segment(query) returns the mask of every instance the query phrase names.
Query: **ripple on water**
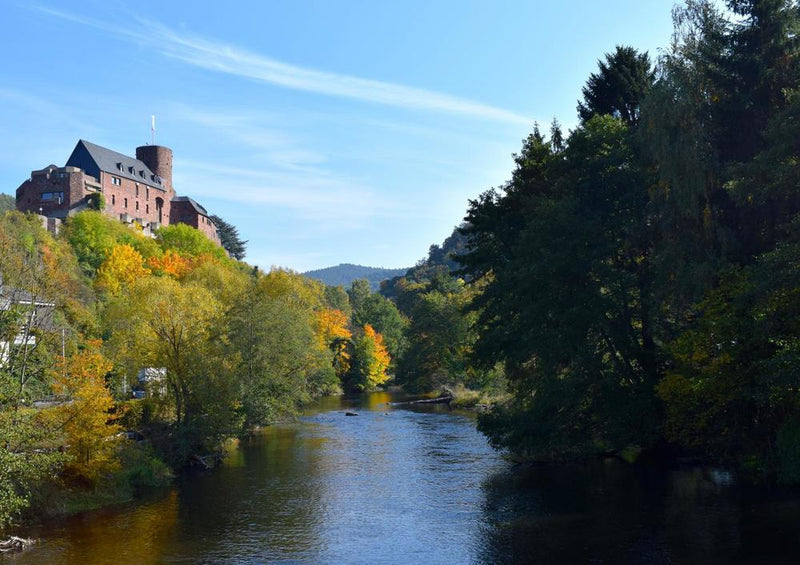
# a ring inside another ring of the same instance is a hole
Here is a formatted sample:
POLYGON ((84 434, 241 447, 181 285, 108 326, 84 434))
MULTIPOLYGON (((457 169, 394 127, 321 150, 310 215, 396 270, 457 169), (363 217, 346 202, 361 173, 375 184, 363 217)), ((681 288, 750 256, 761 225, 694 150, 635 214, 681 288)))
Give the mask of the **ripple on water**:
POLYGON ((435 407, 386 407, 387 394, 377 396, 321 399, 319 410, 293 424, 270 427, 250 441, 242 441, 232 463, 212 473, 192 477, 144 503, 108 509, 54 522, 35 535, 44 539, 38 547, 14 558, 0 557, 0 563, 150 564, 163 563, 423 563, 430 565, 441 563, 798 563, 800 554, 800 499, 795 492, 749 495, 725 471, 686 469, 654 472, 613 462, 582 465, 511 467, 475 431, 474 420, 435 407), (359 417, 345 417, 348 408, 359 412, 359 417))

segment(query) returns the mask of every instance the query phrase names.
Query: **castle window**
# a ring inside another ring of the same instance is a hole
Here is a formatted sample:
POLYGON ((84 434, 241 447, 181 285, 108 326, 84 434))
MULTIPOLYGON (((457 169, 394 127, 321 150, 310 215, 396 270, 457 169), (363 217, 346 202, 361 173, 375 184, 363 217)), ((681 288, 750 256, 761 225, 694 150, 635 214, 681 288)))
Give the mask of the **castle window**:
POLYGON ((122 185, 121 184, 121 179, 117 177, 113 176, 112 177, 112 184, 118 186, 122 185))
POLYGON ((128 169, 129 173, 134 174, 134 168, 133 166, 129 166, 128 169))
POLYGON ((135 188, 135 194, 137 198, 139 195, 139 185, 137 182, 135 188))
POLYGON ((144 170, 140 170, 139 173, 140 177, 145 178, 145 174, 144 170))
POLYGON ((128 199, 126 198, 124 198, 124 208, 127 209, 128 205, 128 199))
POLYGON ((115 196, 116 195, 112 194, 112 205, 115 205, 115 196))
POLYGON ((120 163, 117 163, 117 169, 121 171, 125 170, 122 162, 118 162, 120 163))
POLYGON ((59 200, 59 203, 63 200, 64 194, 63 192, 42 192, 41 195, 41 201, 59 200))
POLYGON ((149 213, 149 204, 146 204, 146 213, 150 214, 149 213))
POLYGON ((138 212, 139 208, 139 203, 137 200, 135 204, 135 208, 138 212))
POLYGON ((145 194, 146 200, 149 200, 149 187, 145 187, 145 194))

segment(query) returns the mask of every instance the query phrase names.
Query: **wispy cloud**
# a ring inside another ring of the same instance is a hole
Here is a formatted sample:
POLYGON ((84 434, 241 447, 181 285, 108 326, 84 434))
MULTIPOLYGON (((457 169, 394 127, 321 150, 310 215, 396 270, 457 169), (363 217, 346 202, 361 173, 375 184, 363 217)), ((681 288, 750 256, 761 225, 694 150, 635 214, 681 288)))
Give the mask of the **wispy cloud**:
POLYGON ((213 198, 271 210, 280 209, 300 219, 313 221, 318 229, 324 231, 335 229, 356 229, 372 218, 407 213, 402 204, 386 197, 378 195, 376 191, 355 181, 340 178, 324 170, 310 168, 306 171, 281 171, 243 168, 185 160, 176 176, 176 184, 192 187, 192 192, 199 198, 213 198), (219 190, 225 186, 236 186, 235 190, 219 190))
POLYGON ((425 89, 296 66, 221 41, 178 32, 157 22, 133 16, 138 26, 121 27, 97 19, 38 5, 37 10, 49 15, 112 33, 117 37, 123 37, 159 51, 163 54, 194 66, 286 88, 404 108, 441 112, 489 120, 528 125, 534 122, 531 118, 500 108, 463 98, 425 89))
POLYGON ((60 121, 66 125, 79 130, 85 128, 85 123, 70 113, 71 108, 56 104, 43 98, 22 91, 5 88, 0 88, 0 101, 13 104, 20 106, 32 114, 51 119, 60 121))

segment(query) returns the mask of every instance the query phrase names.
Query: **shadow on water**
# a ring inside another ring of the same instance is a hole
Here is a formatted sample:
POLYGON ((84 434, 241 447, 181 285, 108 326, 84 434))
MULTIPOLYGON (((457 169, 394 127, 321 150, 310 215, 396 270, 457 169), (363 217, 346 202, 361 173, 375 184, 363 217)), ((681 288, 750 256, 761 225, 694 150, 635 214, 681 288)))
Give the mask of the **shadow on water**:
POLYGON ((800 499, 797 492, 772 492, 736 485, 730 474, 724 471, 694 468, 660 469, 627 465, 615 459, 582 464, 522 466, 493 475, 484 485, 485 541, 477 560, 486 563, 518 563, 709 564, 796 564, 800 558, 800 499))
POLYGON ((35 535, 43 540, 31 550, 15 557, 0 557, 0 563, 146 564, 151 563, 399 563, 548 563, 751 564, 800 562, 800 498, 795 494, 758 492, 737 486, 728 473, 689 469, 659 471, 610 460, 583 465, 511 466, 476 431, 472 416, 451 412, 445 405, 388 405, 413 398, 387 393, 322 398, 297 422, 271 426, 233 448, 222 469, 188 477, 144 502, 88 513, 52 523, 35 535), (359 416, 345 417, 346 410, 359 416))

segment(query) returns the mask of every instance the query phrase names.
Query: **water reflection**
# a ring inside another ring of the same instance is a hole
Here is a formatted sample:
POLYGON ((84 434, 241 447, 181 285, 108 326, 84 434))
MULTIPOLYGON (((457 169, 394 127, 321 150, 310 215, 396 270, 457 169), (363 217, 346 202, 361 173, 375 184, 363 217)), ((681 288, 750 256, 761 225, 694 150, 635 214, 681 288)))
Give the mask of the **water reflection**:
POLYGON ((729 480, 721 481, 719 472, 696 469, 676 469, 667 471, 631 466, 612 460, 592 464, 524 467, 498 473, 486 482, 483 506, 487 526, 479 560, 485 563, 569 563, 730 564, 797 563, 800 550, 797 534, 800 523, 800 501, 795 493, 787 493, 786 499, 778 494, 736 486, 729 480))
POLYGON ((398 396, 382 393, 355 397, 324 398, 297 423, 274 426, 232 448, 224 468, 187 478, 149 502, 91 513, 52 524, 35 535, 45 539, 37 548, 13 558, 0 558, 0 563, 270 563, 687 563, 795 563, 800 555, 800 498, 794 493, 763 493, 740 488, 725 472, 682 469, 665 472, 630 466, 612 460, 584 465, 514 467, 489 448, 469 417, 451 412, 441 405, 389 406, 398 396), (345 417, 344 410, 358 411, 358 417, 345 417))

